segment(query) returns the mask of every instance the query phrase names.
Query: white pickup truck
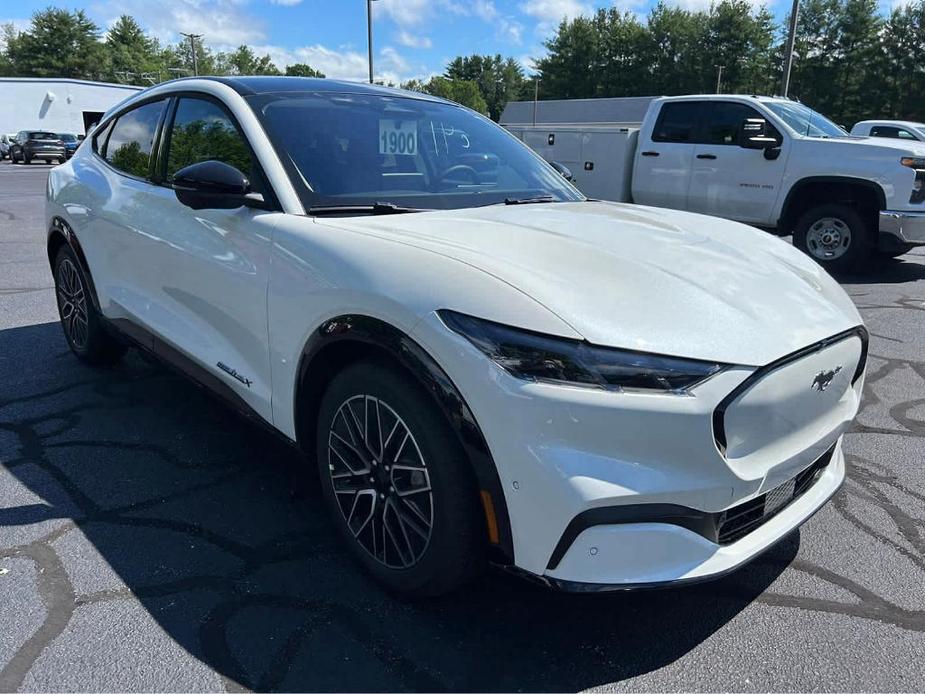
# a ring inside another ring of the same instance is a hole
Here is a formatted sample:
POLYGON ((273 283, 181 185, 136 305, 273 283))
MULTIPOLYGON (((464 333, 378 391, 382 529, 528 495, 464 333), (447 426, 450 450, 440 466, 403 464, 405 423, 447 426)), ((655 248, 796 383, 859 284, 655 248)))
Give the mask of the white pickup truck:
POLYGON ((785 235, 792 233, 796 245, 833 273, 858 268, 874 253, 896 257, 925 242, 925 143, 895 139, 851 136, 829 120, 804 105, 788 99, 737 95, 705 95, 653 98, 641 123, 550 123, 504 126, 547 160, 569 169, 577 186, 590 197, 686 210, 733 219, 785 235))

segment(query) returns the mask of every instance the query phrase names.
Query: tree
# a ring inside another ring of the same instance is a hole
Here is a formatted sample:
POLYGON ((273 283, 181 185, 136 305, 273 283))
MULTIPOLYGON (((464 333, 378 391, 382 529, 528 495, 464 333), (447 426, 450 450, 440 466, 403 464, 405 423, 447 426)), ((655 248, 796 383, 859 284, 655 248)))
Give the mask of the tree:
POLYGON ((230 74, 243 75, 281 75, 280 71, 273 63, 269 55, 258 57, 248 45, 241 45, 233 52, 225 56, 225 64, 230 74))
POLYGON ((437 76, 425 83, 415 79, 402 84, 401 88, 413 91, 417 91, 453 101, 488 116, 488 107, 476 83, 470 80, 455 80, 437 76))
POLYGON ((63 9, 50 8, 33 14, 29 30, 7 38, 6 56, 13 74, 23 76, 97 79, 107 73, 105 49, 99 39, 99 29, 81 9, 73 12, 63 9))
POLYGON ((106 46, 109 56, 109 81, 125 83, 139 84, 148 79, 155 82, 161 81, 166 71, 161 48, 157 40, 146 35, 138 23, 129 15, 122 15, 107 33, 106 46))
POLYGON ((297 63, 286 66, 285 73, 288 76, 294 76, 309 77, 324 78, 326 75, 307 64, 301 63, 297 63))
POLYGON ((470 81, 475 83, 487 107, 489 116, 497 122, 507 102, 519 98, 525 82, 522 69, 518 62, 512 58, 503 59, 501 55, 490 56, 473 55, 465 57, 458 57, 449 63, 444 76, 451 81, 470 81))

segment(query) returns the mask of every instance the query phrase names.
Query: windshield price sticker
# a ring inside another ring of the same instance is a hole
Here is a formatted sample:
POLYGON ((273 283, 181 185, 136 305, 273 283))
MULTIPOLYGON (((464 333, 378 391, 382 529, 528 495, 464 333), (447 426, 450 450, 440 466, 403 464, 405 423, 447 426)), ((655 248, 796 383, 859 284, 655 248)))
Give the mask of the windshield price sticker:
POLYGON ((417 120, 380 119, 379 124, 379 154, 400 155, 415 155, 417 144, 417 120))

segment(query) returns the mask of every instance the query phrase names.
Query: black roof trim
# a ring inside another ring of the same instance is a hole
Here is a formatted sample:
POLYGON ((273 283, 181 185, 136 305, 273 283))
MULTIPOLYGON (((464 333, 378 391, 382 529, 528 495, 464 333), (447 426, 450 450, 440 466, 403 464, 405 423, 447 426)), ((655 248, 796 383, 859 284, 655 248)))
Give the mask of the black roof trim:
POLYGON ((227 85, 244 97, 266 94, 303 92, 310 93, 333 93, 370 94, 451 103, 437 97, 417 92, 358 82, 321 78, 274 76, 202 76, 181 78, 171 82, 176 83, 198 79, 205 79, 227 85))

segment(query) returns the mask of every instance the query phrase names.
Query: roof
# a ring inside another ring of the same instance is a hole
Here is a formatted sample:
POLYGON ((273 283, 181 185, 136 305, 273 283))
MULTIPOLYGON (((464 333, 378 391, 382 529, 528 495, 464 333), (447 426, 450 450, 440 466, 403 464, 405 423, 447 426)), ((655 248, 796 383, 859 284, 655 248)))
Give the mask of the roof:
MULTIPOLYGON (((650 104, 655 96, 640 97, 606 98, 562 100, 546 100, 536 102, 536 123, 552 124, 591 123, 641 123, 650 104)), ((534 123, 534 101, 508 102, 499 121, 502 125, 529 124, 534 123)))
POLYGON ((925 128, 925 124, 919 122, 898 120, 882 119, 871 119, 858 122, 856 125, 883 125, 919 129, 925 128))
POLYGON ((314 93, 337 93, 370 94, 385 96, 412 98, 449 103, 442 99, 424 93, 365 83, 323 78, 280 76, 201 76, 197 77, 182 78, 173 82, 195 79, 205 79, 226 84, 243 96, 250 96, 264 94, 301 92, 314 93))
POLYGON ((69 78, 50 78, 28 77, 0 77, 0 82, 29 83, 62 83, 114 88, 127 90, 135 92, 146 88, 141 86, 86 80, 69 78))

